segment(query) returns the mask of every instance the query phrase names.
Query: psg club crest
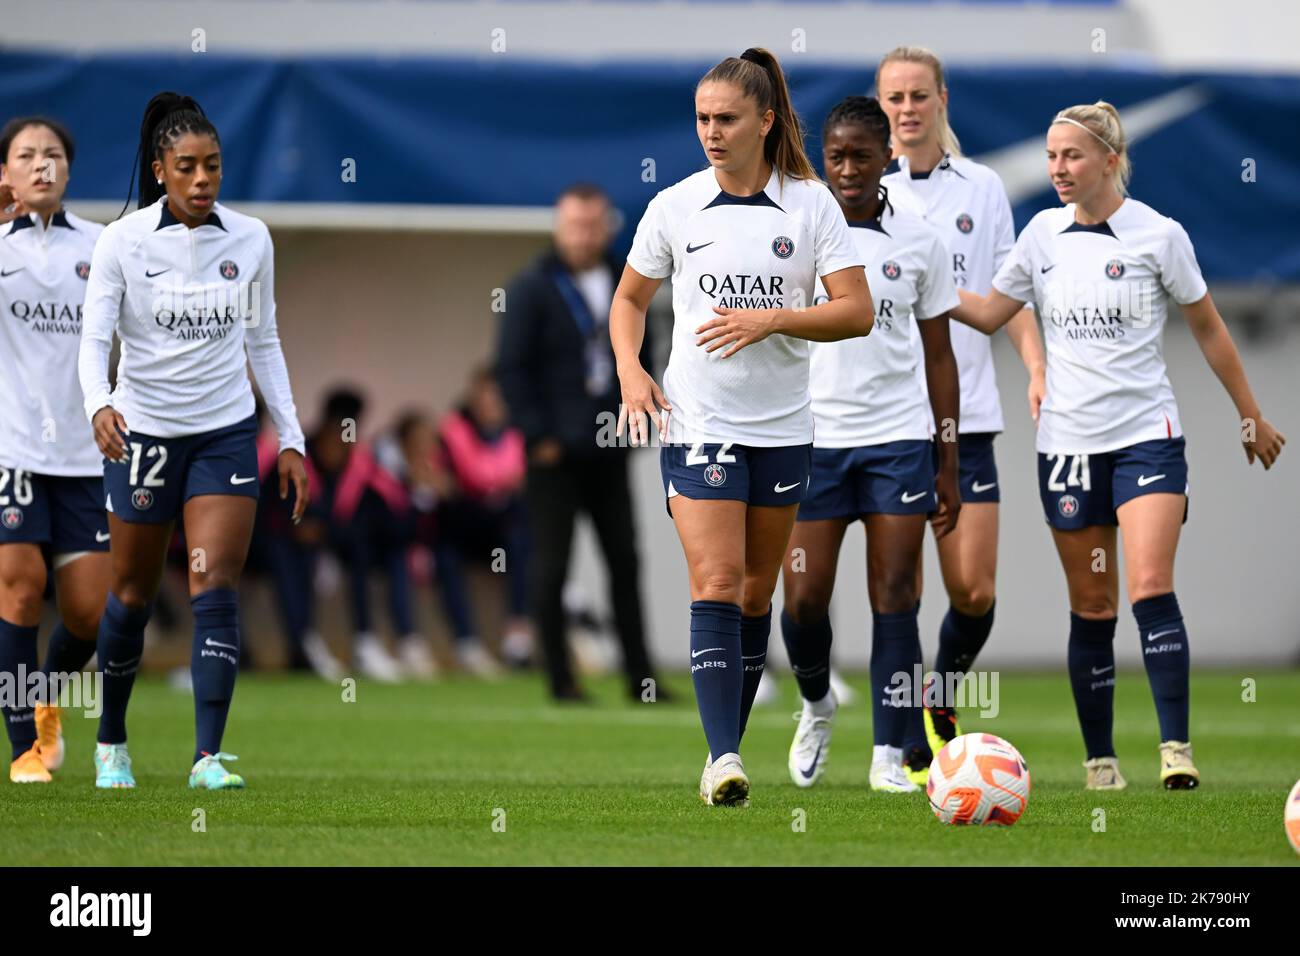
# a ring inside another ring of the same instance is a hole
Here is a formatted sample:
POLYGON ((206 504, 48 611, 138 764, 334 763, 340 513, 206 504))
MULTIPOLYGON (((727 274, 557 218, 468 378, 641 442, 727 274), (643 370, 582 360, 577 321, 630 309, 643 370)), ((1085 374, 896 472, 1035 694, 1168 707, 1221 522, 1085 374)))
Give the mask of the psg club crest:
POLYGON ((898 279, 901 274, 901 268, 899 264, 892 260, 887 260, 882 265, 882 273, 887 279, 894 280, 898 279))
POLYGON ((1061 515, 1068 518, 1071 517, 1077 513, 1079 506, 1077 498, 1069 493, 1061 497, 1058 502, 1058 509, 1061 515))
POLYGON ((794 243, 789 237, 783 236, 779 236, 772 241, 772 252, 779 258, 785 260, 791 257, 795 249, 794 243))
POLYGON ((75 272, 78 277, 83 280, 87 280, 90 273, 90 263, 85 261, 79 261, 75 267, 75 272))
POLYGON ((1105 264, 1105 273, 1109 279, 1116 280, 1122 277, 1125 271, 1125 267, 1123 262, 1117 259, 1112 259, 1105 264))
POLYGON ((963 213, 958 216, 956 220, 956 226, 961 233, 968 234, 973 231, 973 219, 969 214, 963 213))
POLYGON ((15 530, 22 525, 24 518, 22 509, 16 506, 11 506, 4 509, 0 514, 0 525, 6 530, 15 530))
POLYGON ((237 264, 231 260, 223 260, 219 266, 219 270, 222 277, 228 280, 233 280, 238 277, 239 271, 237 264))
POLYGON ((704 470, 704 477, 706 482, 711 486, 717 487, 723 485, 726 479, 726 473, 724 468, 715 462, 706 466, 704 470))
POLYGON ((131 500, 133 507, 141 511, 149 509, 154 502, 154 497, 152 492, 145 488, 137 488, 132 491, 131 500))

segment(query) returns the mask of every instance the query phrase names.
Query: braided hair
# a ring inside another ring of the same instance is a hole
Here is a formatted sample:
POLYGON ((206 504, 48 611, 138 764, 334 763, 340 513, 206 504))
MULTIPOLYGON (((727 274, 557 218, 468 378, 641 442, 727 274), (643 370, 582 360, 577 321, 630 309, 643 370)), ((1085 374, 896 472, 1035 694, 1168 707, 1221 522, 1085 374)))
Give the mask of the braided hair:
MULTIPOLYGON (((881 107, 878 98, 850 94, 833 107, 822 126, 823 143, 834 127, 850 123, 861 125, 866 132, 880 143, 884 155, 888 157, 891 150, 891 130, 888 118, 881 107)), ((888 199, 888 189, 883 184, 879 186, 879 194, 882 201, 878 215, 882 215, 887 208, 892 212, 893 208, 888 199)))
MULTIPOLYGON (((156 94, 147 105, 141 122, 139 141, 135 162, 135 182, 138 186, 138 208, 143 208, 154 203, 165 194, 165 189, 157 180, 152 168, 153 160, 162 161, 165 153, 184 135, 192 133, 209 135, 219 144, 220 140, 216 128, 193 98, 169 91, 156 94)), ((127 199, 123 209, 123 214, 130 203, 132 190, 129 186, 127 199)))

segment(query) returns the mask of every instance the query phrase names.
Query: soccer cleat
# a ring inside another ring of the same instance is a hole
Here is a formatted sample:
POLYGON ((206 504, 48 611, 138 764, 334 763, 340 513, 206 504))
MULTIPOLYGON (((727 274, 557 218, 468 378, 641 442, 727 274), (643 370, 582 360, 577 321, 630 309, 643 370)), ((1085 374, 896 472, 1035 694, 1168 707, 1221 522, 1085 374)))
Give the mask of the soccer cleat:
POLYGON ((302 649, 303 655, 314 672, 319 676, 330 681, 337 681, 344 675, 344 668, 332 654, 321 635, 315 631, 311 631, 303 636, 302 649))
POLYGON ((211 790, 228 789, 241 789, 245 787, 244 779, 239 774, 231 773, 222 765, 221 760, 233 761, 239 759, 231 754, 220 752, 215 754, 205 754, 194 765, 189 776, 189 785, 191 789, 207 789, 211 790))
POLYGON ((892 793, 908 793, 919 792, 920 788, 909 779, 904 767, 901 749, 881 745, 873 747, 873 758, 869 773, 869 786, 874 791, 892 793))
POLYGON ((716 760, 706 766, 704 777, 701 782, 700 798, 708 805, 747 806, 750 784, 739 755, 734 753, 722 755, 716 760))
POLYGON ((37 732, 37 741, 44 766, 48 771, 57 771, 63 763, 65 750, 61 729, 60 710, 58 706, 37 703, 34 709, 35 724, 37 732))
POLYGON ((924 788, 928 781, 931 758, 920 746, 914 746, 907 752, 903 762, 904 771, 910 781, 920 788, 924 788))
POLYGON ((131 763, 127 750, 126 744, 109 744, 97 743, 94 757, 96 769, 96 787, 102 789, 135 788, 135 781, 131 771, 131 763))
POLYGON ((1127 782, 1120 773, 1117 757, 1100 757, 1085 761, 1083 765, 1087 770, 1087 778, 1085 789, 1092 790, 1117 791, 1127 788, 1127 782))
POLYGON ((949 708, 933 708, 925 707, 922 712, 927 740, 932 753, 936 754, 950 741, 961 735, 955 709, 949 708))
POLYGON ((760 707, 776 702, 779 696, 779 690, 777 682, 770 670, 765 669, 762 673, 753 701, 753 706, 760 707))
POLYGON ((831 668, 829 674, 829 684, 837 702, 842 705, 852 706, 859 701, 860 696, 841 676, 835 669, 831 668))
POLYGON ((792 780, 797 787, 808 788, 816 784, 824 773, 829 753, 833 720, 835 713, 834 707, 826 714, 817 714, 805 700, 802 710, 792 716, 799 722, 788 755, 788 769, 792 780))
POLYGON ((433 679, 437 674, 438 668, 426 639, 421 634, 410 634, 399 642, 399 657, 406 674, 412 678, 424 680, 433 679))
POLYGON ((363 676, 384 683, 399 683, 404 677, 401 665, 388 651, 374 633, 362 633, 357 635, 354 646, 354 662, 363 676))
POLYGON ((1161 781, 1167 790, 1184 789, 1195 789, 1199 784, 1199 772, 1192 763, 1192 748, 1189 742, 1175 741, 1170 740, 1160 743, 1161 765, 1161 781))
POLYGON ((29 749, 11 762, 10 773, 10 780, 14 783, 48 783, 52 781, 52 776, 44 764, 39 744, 34 744, 29 749))
POLYGON ((467 638, 457 642, 456 651, 458 663, 461 670, 480 679, 497 679, 503 674, 502 668, 477 638, 467 638))

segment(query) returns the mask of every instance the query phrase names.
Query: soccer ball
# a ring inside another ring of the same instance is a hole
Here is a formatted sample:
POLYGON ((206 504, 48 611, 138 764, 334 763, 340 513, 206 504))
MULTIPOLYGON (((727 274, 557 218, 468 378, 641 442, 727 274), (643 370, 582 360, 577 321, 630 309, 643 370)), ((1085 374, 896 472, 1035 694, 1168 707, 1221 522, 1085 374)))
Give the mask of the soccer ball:
POLYGON ((1284 813, 1284 824, 1289 842, 1297 853, 1300 853, 1300 781, 1297 782, 1288 795, 1284 813))
POLYGON ((957 825, 1012 825, 1018 820, 1026 808, 1030 789, 1030 774, 1023 758, 1013 745, 996 735, 985 733, 972 733, 958 736, 943 747, 931 762, 926 790, 935 814, 942 823, 957 825))

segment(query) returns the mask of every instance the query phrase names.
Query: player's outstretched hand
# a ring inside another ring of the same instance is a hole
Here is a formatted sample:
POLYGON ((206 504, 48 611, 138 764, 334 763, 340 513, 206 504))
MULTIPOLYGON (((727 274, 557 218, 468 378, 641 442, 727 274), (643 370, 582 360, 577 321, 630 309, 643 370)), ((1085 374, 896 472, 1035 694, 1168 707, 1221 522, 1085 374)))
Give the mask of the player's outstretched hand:
POLYGON ((962 505, 957 476, 942 471, 936 478, 936 490, 939 501, 938 509, 930 519, 937 539, 943 537, 955 530, 962 505))
POLYGON ((112 406, 105 406, 96 412, 92 420, 92 427, 95 441, 102 454, 111 461, 118 463, 126 463, 126 446, 123 436, 130 434, 124 419, 112 406))
POLYGON ((711 353, 731 343, 730 347, 720 358, 728 358, 747 345, 761 342, 775 331, 778 310, 772 309, 755 310, 713 307, 719 317, 709 320, 694 331, 699 336, 696 345, 705 347, 705 351, 711 353))
POLYGON ((279 495, 282 501, 287 498, 290 480, 296 493, 292 519, 295 526, 301 521, 309 500, 310 488, 303 457, 299 452, 293 449, 284 449, 278 457, 279 495))
POLYGON ((659 387, 645 370, 639 365, 635 368, 619 372, 622 400, 616 434, 622 437, 626 426, 629 444, 635 447, 649 444, 648 421, 658 433, 661 441, 666 441, 668 415, 672 407, 659 387))
POLYGON ((1243 446, 1248 462, 1253 464, 1257 457, 1266 470, 1270 469, 1279 456, 1286 441, 1282 434, 1261 416, 1255 422, 1253 441, 1247 440, 1246 434, 1243 434, 1243 446))

